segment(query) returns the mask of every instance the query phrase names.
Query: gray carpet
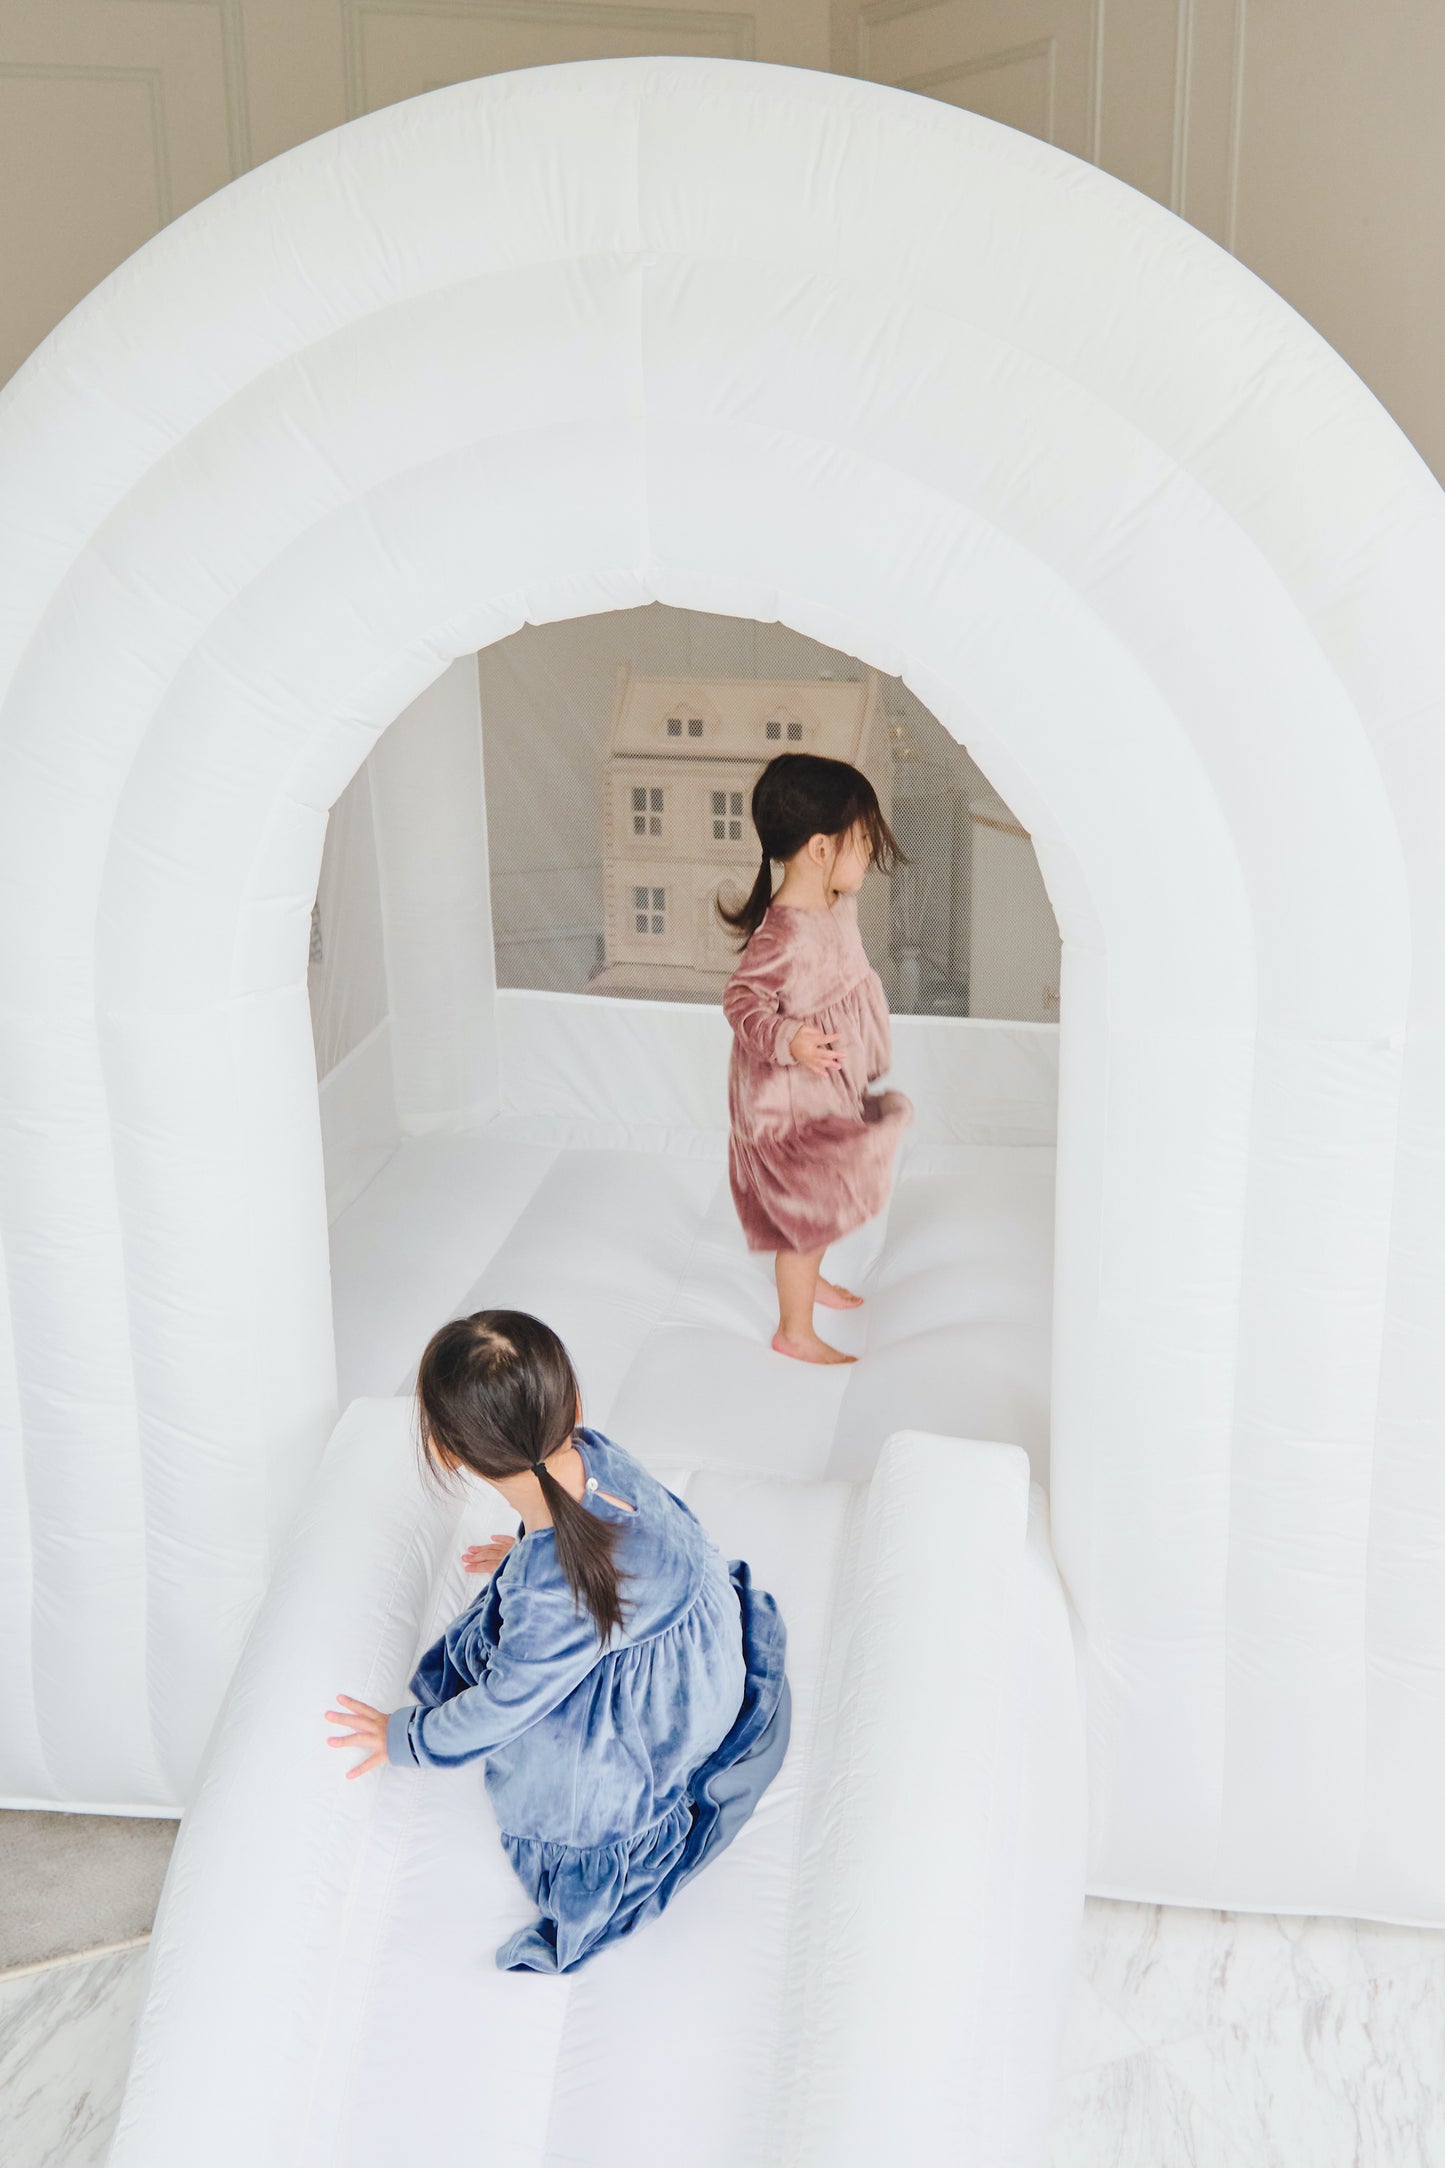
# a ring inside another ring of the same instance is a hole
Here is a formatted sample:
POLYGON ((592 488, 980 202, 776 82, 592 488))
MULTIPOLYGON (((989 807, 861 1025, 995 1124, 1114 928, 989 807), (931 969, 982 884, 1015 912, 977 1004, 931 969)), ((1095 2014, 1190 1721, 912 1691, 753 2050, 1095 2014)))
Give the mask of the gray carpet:
POLYGON ((130 1941, 149 1933, 178 1825, 175 1821, 0 1809, 0 1972, 130 1941))

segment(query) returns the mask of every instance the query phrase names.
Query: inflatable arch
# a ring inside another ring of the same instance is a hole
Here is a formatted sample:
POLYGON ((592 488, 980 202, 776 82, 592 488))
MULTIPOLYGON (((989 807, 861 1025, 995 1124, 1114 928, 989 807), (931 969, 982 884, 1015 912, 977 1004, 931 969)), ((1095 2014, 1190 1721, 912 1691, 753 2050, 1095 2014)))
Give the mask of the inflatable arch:
POLYGON ((162 1811, 183 1800, 272 1559, 335 1415, 322 1180, 304 961, 327 809, 381 732, 450 662, 523 624, 648 601, 777 619, 903 677, 982 762, 1033 833, 1065 942, 1053 1397, 1054 1548, 1088 1638, 1093 1889, 1187 1901, 1445 1920, 1436 1806, 1445 1774, 1445 939, 1441 492, 1349 369, 1269 291, 1190 228, 1106 176, 985 121, 873 85, 743 64, 659 60, 562 67, 468 83, 359 121, 267 165, 168 228, 64 323, 11 385, 0 418, 0 990, 4 1691, 0 1784, 10 1799, 162 1811))

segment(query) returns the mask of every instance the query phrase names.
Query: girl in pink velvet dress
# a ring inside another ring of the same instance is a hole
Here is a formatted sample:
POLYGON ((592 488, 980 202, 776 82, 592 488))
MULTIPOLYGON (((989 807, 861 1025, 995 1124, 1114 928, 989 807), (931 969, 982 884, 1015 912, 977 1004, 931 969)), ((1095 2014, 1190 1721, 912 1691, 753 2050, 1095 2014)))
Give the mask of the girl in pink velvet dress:
POLYGON ((724 921, 745 937, 743 956, 724 992, 723 1007, 734 1036, 729 1075, 730 1182, 748 1248, 774 1252, 780 1323, 771 1345, 780 1353, 819 1365, 853 1361, 823 1340, 814 1327, 814 1304, 837 1309, 857 1307, 862 1298, 820 1276, 826 1247, 879 1213, 886 1201, 898 1138, 912 1117, 911 1102, 900 1092, 868 1089, 891 1065, 891 1040, 886 997, 860 941, 856 896, 870 865, 888 873, 901 857, 869 779, 848 763, 805 754, 783 754, 766 766, 753 791, 752 813, 763 851, 760 870, 749 897, 736 912, 717 906, 724 921), (784 867, 776 894, 771 883, 774 862, 784 867))

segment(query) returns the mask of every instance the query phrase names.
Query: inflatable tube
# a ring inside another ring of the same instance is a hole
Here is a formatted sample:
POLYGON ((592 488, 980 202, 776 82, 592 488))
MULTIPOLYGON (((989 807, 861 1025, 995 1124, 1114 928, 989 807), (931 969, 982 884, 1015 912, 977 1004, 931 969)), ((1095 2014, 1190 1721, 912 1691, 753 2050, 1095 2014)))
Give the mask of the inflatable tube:
POLYGON ((412 1657, 463 1600, 459 1547, 497 1526, 498 1500, 477 1484, 462 1509, 420 1485, 407 1402, 355 1402, 336 1433, 243 1656, 175 1853, 153 1942, 147 2000, 110 2168, 254 2168, 360 2168, 481 2151, 511 2168, 630 2168, 663 2161, 856 2168, 903 2159, 920 2168, 1027 2168, 1040 2158, 1082 1912, 1086 1822, 1082 1732, 1067 1611, 1048 1553, 1042 1503, 1020 1449, 901 1433, 865 1485, 710 1473, 670 1477, 728 1553, 747 1556, 786 1614, 795 1729, 787 1760, 749 1825, 654 1924, 561 1980, 498 1972, 493 1951, 530 1910, 502 1854, 480 1772, 388 1771, 348 1784, 320 1714, 344 1683, 381 1706, 402 1700, 412 1657))

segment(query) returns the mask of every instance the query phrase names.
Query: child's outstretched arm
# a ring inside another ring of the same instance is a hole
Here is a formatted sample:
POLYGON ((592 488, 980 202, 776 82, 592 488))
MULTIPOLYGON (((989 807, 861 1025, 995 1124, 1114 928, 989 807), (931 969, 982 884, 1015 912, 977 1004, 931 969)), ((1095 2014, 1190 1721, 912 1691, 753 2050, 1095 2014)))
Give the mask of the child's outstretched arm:
POLYGON ((409 1705, 385 1715, 343 1696, 341 1709, 327 1712, 328 1721, 353 1725, 353 1731, 328 1742, 334 1746, 365 1745, 372 1751, 347 1775, 360 1775, 386 1761, 405 1766, 457 1767, 510 1743, 558 1707, 597 1663, 603 1651, 591 1615, 576 1610, 566 1593, 546 1590, 512 1591, 505 1626, 497 1646, 487 1651, 479 1679, 429 1706, 409 1705))

